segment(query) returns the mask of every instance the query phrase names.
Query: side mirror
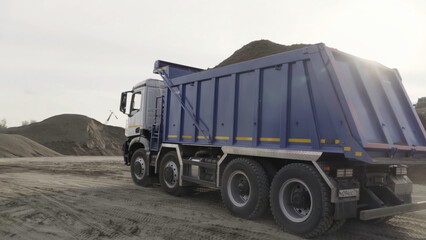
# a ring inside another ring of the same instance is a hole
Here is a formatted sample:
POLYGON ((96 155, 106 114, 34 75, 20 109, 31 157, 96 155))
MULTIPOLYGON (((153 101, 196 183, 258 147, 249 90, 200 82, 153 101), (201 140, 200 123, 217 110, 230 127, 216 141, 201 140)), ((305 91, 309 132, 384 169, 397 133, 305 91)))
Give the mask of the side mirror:
POLYGON ((120 111, 124 113, 124 114, 128 114, 126 113, 127 97, 128 93, 131 93, 131 91, 125 91, 127 92, 122 92, 121 96, 120 105, 120 111))

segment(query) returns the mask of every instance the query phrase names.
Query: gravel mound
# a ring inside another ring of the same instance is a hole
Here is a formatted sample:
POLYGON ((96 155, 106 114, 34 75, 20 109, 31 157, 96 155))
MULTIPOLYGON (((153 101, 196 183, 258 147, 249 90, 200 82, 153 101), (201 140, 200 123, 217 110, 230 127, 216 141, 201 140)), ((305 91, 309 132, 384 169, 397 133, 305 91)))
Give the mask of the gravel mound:
POLYGON ((119 127, 108 126, 88 117, 82 115, 68 114, 64 114, 51 117, 41 122, 31 124, 27 126, 9 128, 1 131, 4 133, 22 135, 59 153, 66 155, 86 155, 90 156, 97 155, 122 155, 122 144, 125 140, 124 129, 119 127))
POLYGON ((60 156, 62 155, 32 140, 25 137, 19 135, 9 134, 0 134, 0 158, 19 157, 49 157, 60 156))
MULTIPOLYGON (((425 184, 426 186, 426 165, 421 165, 417 166, 413 166, 409 167, 408 174, 410 179, 415 183, 420 184, 425 184)), ((419 108, 421 109, 416 109, 416 110, 423 125, 426 130, 426 108, 419 108)))
POLYGON ((422 123, 426 130, 426 108, 419 108, 421 109, 416 109, 417 112, 422 123))
POLYGON ((412 165, 414 166, 409 166, 408 171, 408 176, 413 183, 418 184, 426 185, 426 165, 412 165))
POLYGON ((309 46, 309 44, 302 44, 284 45, 278 44, 268 40, 256 40, 258 41, 253 41, 247 44, 235 52, 229 57, 215 67, 221 67, 232 64, 240 62, 246 61, 271 55, 284 52, 293 50, 309 46))

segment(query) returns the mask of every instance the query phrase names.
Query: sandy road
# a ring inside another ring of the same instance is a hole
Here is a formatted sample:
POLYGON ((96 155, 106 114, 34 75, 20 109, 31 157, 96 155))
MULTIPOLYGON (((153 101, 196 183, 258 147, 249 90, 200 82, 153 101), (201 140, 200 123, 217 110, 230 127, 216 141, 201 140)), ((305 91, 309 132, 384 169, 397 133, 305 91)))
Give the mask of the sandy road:
MULTIPOLYGON (((124 166, 120 157, 57 157, 53 158, 36 158, 0 159, 0 239, 176 239, 301 239, 281 231, 274 223, 269 213, 257 220, 249 221, 231 216, 222 205, 219 191, 202 189, 190 196, 182 197, 173 197, 163 192, 160 187, 142 188, 134 185, 130 177, 128 167, 124 166)), ((349 221, 339 232, 321 238, 329 239, 426 239, 426 211, 396 216, 384 225, 373 225, 358 221, 349 221)), ((414 201, 426 200, 426 186, 415 185, 414 201)))

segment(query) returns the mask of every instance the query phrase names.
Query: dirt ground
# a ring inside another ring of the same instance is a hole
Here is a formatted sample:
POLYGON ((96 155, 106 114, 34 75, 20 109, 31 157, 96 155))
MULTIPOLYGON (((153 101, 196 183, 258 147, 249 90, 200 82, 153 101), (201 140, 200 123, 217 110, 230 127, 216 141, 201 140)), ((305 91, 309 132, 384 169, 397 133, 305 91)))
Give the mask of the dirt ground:
MULTIPOLYGON (((0 239, 171 239, 301 239, 295 236, 283 232, 275 225, 270 212, 253 222, 231 216, 222 205, 219 190, 200 189, 191 196, 175 197, 168 195, 158 186, 144 188, 134 185, 130 177, 128 167, 123 165, 121 157, 55 157, 51 158, 8 158, 0 159, 0 239)), ((350 221, 337 233, 325 236, 319 239, 426 239, 426 211, 396 216, 386 224, 374 225, 355 220, 350 221)), ((426 186, 414 185, 414 201, 426 200, 426 186)))

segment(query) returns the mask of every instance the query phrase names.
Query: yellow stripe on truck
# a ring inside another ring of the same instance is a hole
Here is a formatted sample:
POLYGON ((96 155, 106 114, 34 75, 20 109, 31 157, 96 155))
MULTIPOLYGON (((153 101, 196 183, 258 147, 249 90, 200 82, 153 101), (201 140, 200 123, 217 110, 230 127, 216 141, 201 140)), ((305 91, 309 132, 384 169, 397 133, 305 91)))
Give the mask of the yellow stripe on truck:
POLYGON ((229 140, 229 137, 223 136, 216 136, 215 139, 220 140, 229 140))
MULTIPOLYGON (((205 139, 207 138, 204 136, 197 136, 198 139, 205 139)), ((208 140, 210 138, 208 137, 207 137, 208 140)))
POLYGON ((319 141, 323 144, 327 144, 325 143, 329 144, 333 144, 334 143, 335 144, 339 144, 340 142, 341 141, 337 139, 333 140, 330 140, 322 139, 319 141), (333 143, 331 143, 332 141, 333 143))
POLYGON ((155 73, 166 69, 166 67, 161 67, 163 68, 155 69, 154 72, 155 73))
POLYGON ((264 141, 279 142, 280 140, 280 138, 260 138, 260 141, 264 141))
POLYGON ((236 140, 243 140, 248 141, 252 141, 252 137, 236 137, 236 140))
POLYGON ((301 139, 291 138, 287 140, 289 141, 288 142, 303 143, 311 143, 311 139, 301 139))

